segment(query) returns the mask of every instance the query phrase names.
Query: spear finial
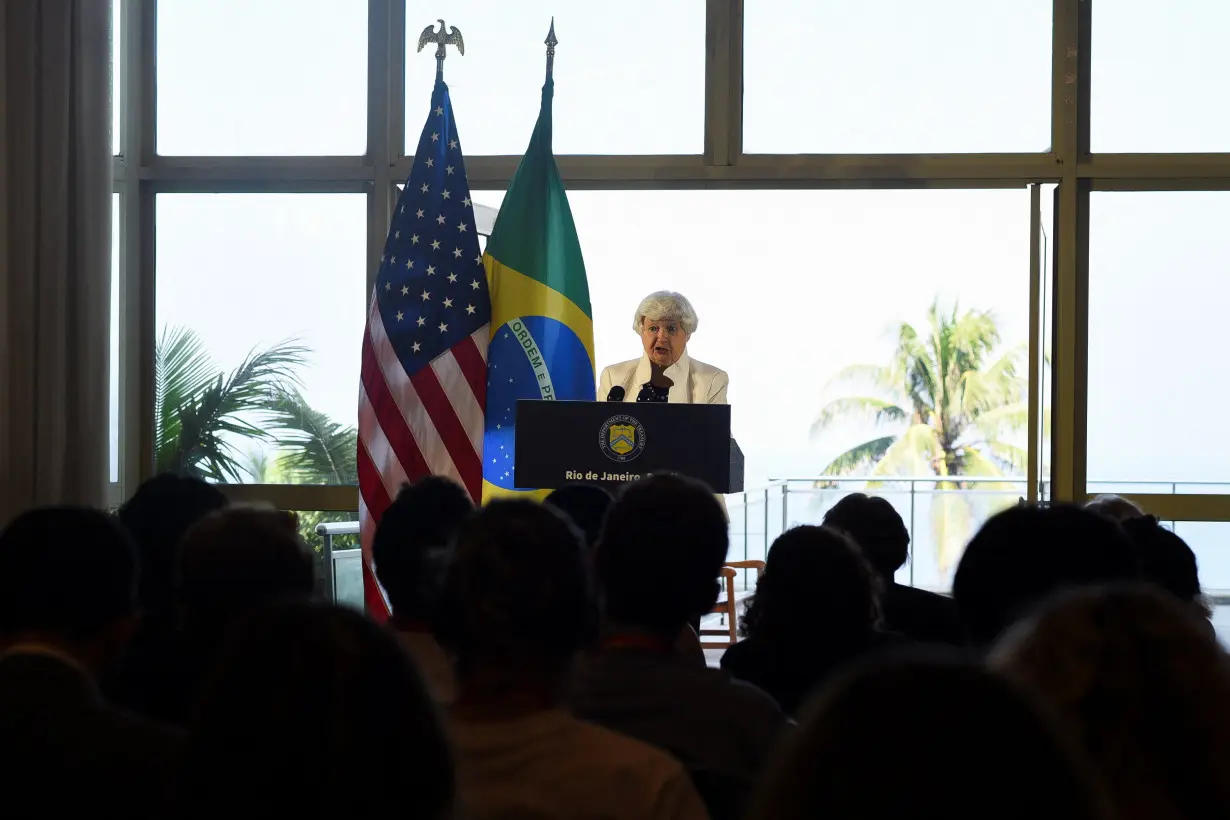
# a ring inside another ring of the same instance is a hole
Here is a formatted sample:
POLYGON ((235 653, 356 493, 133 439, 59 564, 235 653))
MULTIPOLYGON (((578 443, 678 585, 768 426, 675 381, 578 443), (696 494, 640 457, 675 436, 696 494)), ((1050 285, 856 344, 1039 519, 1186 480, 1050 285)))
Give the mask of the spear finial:
POLYGON ((547 58, 546 75, 548 79, 552 78, 555 47, 558 43, 554 30, 554 19, 552 15, 550 28, 545 43, 547 47, 547 58))

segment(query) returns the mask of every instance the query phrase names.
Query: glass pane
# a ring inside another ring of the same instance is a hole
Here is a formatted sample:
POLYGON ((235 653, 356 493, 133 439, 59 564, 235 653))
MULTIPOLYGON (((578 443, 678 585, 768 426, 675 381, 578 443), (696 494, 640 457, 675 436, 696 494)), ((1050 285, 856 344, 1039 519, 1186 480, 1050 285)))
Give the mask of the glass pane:
POLYGON ((110 295, 109 354, 109 480, 114 483, 119 481, 119 463, 120 457, 119 434, 120 424, 119 409, 120 328, 120 304, 121 294, 119 285, 120 273, 120 195, 113 193, 112 202, 112 243, 110 295))
POLYGON ((157 200, 157 321, 165 394, 175 398, 162 406, 157 439, 159 467, 176 470, 186 459, 189 470, 229 481, 268 483, 355 483, 355 430, 360 363, 359 348, 365 317, 366 197, 359 194, 161 194, 157 200), (217 434, 217 444, 205 449, 223 464, 217 471, 176 433, 175 405, 186 404, 194 415, 213 420, 207 428, 217 434), (208 391, 220 376, 228 401, 222 402, 208 391), (223 403, 230 430, 223 430, 213 407, 223 403), (254 375, 240 367, 245 361, 260 363, 254 375), (175 355, 177 338, 193 355, 175 355))
POLYGON ((117 156, 120 152, 121 106, 121 91, 122 87, 120 59, 122 54, 122 28, 121 24, 123 0, 112 0, 112 37, 111 68, 112 104, 112 134, 111 138, 113 154, 117 156))
POLYGON ((1223 229, 1230 217, 1230 192, 1197 192, 1101 193, 1091 194, 1089 324, 1088 477, 1101 490, 1114 490, 1114 482, 1130 482, 1138 492, 1169 492, 1169 482, 1222 481, 1227 479, 1226 462, 1220 447, 1220 409, 1230 404, 1230 382, 1218 376, 1214 362, 1224 347, 1225 305, 1230 297, 1230 239, 1223 229))
MULTIPOLYGON (((851 457, 839 489, 859 489, 874 468, 893 477, 880 488, 906 515, 913 485, 916 562, 913 578, 918 585, 945 589, 967 535, 987 514, 1025 494, 1027 371, 1030 197, 1022 190, 982 191, 575 191, 568 193, 589 277, 598 368, 641 356, 640 340, 629 325, 641 297, 666 288, 685 293, 699 313, 699 329, 686 346, 689 354, 729 372, 734 434, 746 456, 746 487, 761 488, 771 479, 799 477, 789 490, 787 524, 817 520, 837 496, 813 485, 840 456, 868 442, 866 461, 851 457), (958 490, 938 496, 932 461, 917 455, 932 433, 922 429, 883 459, 885 441, 899 441, 908 425, 891 419, 879 424, 864 411, 875 402, 854 400, 835 408, 831 421, 812 431, 823 407, 835 399, 860 397, 901 403, 909 415, 915 407, 896 380, 884 387, 861 380, 833 383, 844 367, 864 363, 884 367, 892 359, 901 322, 928 333, 930 306, 938 300, 944 324, 971 311, 987 311, 976 334, 990 345, 977 372, 989 380, 991 365, 1005 355, 1021 357, 1017 374, 1001 381, 1004 411, 996 415, 945 419, 966 427, 959 446, 944 451, 953 469, 963 474, 958 490), (800 257, 800 236, 809 250, 800 257)), ((763 490, 746 513, 749 558, 762 557, 766 539, 781 531, 781 498, 769 498, 767 530, 763 490)), ((743 552, 741 497, 731 496, 732 556, 743 552)), ((501 192, 473 191, 474 201, 499 207, 501 192)))
POLYGON ((157 148, 163 155, 359 155, 366 152, 367 4, 353 0, 215 0, 162 0, 158 3, 157 94, 157 148))
POLYGON ((1091 149, 1098 152, 1230 152, 1230 120, 1223 105, 1213 102, 1224 95, 1224 79, 1230 72, 1230 53, 1224 46, 1225 33, 1230 27, 1230 6, 1208 0, 1169 0, 1163 4, 1144 0, 1117 0, 1096 5, 1093 12, 1091 64, 1091 149))
POLYGON ((1051 0, 939 0, 927 3, 905 0, 859 3, 846 0, 749 0, 745 10, 744 149, 750 153, 874 153, 1046 151, 1050 143, 1051 0))
MULTIPOLYGON (((1230 522, 1168 522, 1178 536, 1184 539, 1196 555, 1201 586, 1208 592, 1230 594, 1230 522)), ((1226 616, 1230 616, 1229 609, 1226 616)))
MULTIPOLYGON (((703 150, 705 31, 705 3, 664 3, 651 0, 625 0, 619 4, 569 3, 565 14, 560 3, 546 0, 494 3, 489 0, 455 0, 449 4, 446 23, 462 31, 467 52, 463 58, 450 46, 445 69, 465 154, 523 154, 538 114, 545 69, 545 39, 553 14, 559 43, 556 54, 553 138, 555 153, 640 154, 700 154, 703 150)), ((406 145, 413 151, 427 113, 434 76, 434 45, 414 52, 430 16, 411 7, 407 16, 406 101, 406 145)))

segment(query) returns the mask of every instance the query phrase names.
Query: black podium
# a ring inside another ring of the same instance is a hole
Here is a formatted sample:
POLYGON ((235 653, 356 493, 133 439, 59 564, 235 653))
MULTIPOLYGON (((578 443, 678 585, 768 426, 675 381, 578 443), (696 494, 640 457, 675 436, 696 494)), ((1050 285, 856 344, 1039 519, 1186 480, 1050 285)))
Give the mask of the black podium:
POLYGON ((730 405, 522 400, 517 403, 516 418, 514 484, 519 489, 555 489, 568 483, 590 483, 609 486, 626 483, 653 472, 675 472, 703 481, 719 494, 743 491, 743 455, 730 435, 730 405))

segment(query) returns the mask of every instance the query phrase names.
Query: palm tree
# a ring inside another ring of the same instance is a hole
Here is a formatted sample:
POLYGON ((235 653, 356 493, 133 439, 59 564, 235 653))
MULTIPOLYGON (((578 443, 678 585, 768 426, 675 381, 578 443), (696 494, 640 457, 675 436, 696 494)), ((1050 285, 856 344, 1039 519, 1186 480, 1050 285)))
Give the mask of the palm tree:
POLYGON ((188 328, 166 328, 155 347, 155 456, 157 472, 168 471, 218 482, 239 482, 247 471, 236 448, 236 439, 272 440, 271 434, 256 424, 276 415, 269 397, 297 386, 297 369, 305 363, 309 349, 293 341, 285 341, 261 351, 253 350, 231 374, 224 374, 208 356, 199 337, 188 328))
POLYGON ((294 386, 275 389, 269 399, 268 408, 272 415, 272 422, 282 433, 275 440, 281 450, 276 467, 285 474, 290 483, 305 484, 357 484, 357 430, 353 427, 340 424, 325 414, 310 407, 299 391, 294 386))
MULTIPOLYGON (((1013 347, 992 361, 991 355, 1002 339, 993 314, 973 309, 962 313, 956 304, 945 313, 936 299, 928 310, 924 335, 904 321, 895 328, 896 345, 888 365, 854 365, 843 370, 829 386, 862 387, 859 392, 830 400, 812 425, 813 436, 822 433, 839 420, 866 420, 889 429, 839 455, 824 468, 823 475, 849 475, 863 473, 876 477, 935 475, 939 490, 969 489, 958 477, 1022 475, 1025 465, 1025 450, 1018 443, 1028 418, 1028 379, 1019 372, 1024 346, 1013 347)), ((948 565, 954 547, 962 543, 973 513, 968 499, 962 502, 950 494, 939 494, 933 503, 942 568, 948 565)), ((979 487, 1011 491, 1008 483, 979 487)))

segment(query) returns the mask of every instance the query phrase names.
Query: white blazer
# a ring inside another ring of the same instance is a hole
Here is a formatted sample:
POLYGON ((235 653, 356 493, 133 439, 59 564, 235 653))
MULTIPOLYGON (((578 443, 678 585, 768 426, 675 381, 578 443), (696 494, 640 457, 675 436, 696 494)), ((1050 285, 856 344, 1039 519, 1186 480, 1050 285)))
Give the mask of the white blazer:
MULTIPOLYGON (((673 383, 668 392, 668 402, 673 403, 694 403, 727 404, 728 373, 718 368, 690 358, 685 350, 676 363, 667 368, 663 373, 673 383)), ((597 395, 597 401, 604 401, 614 385, 624 387, 624 402, 635 402, 641 387, 651 379, 651 366, 647 355, 640 358, 608 366, 601 373, 597 395)))

